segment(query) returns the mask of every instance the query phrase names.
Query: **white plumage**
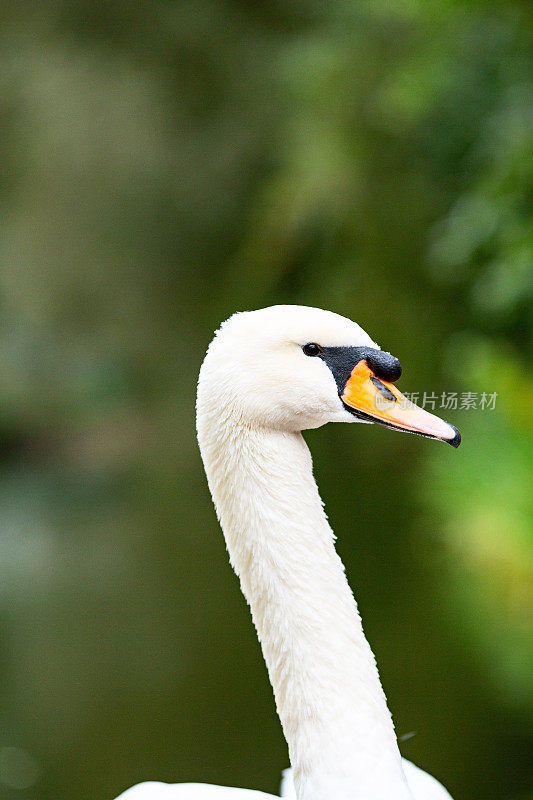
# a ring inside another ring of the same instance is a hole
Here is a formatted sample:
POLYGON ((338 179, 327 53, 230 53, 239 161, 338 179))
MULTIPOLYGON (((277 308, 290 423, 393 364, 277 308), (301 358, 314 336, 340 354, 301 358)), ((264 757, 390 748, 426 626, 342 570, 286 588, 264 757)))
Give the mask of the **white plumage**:
MULTIPOLYGON (((323 358, 309 358, 302 349, 309 341, 325 348, 378 348, 357 324, 330 312, 299 306, 279 306, 235 315, 221 326, 210 346, 200 372, 197 408, 198 439, 207 477, 232 563, 250 608, 266 662, 293 769, 284 775, 282 796, 308 800, 450 800, 450 794, 431 776, 401 758, 374 658, 363 632, 359 612, 334 546, 334 539, 313 477, 311 456, 300 432, 333 421, 359 421, 342 403, 334 375, 323 358)), ((273 796, 260 792, 199 784, 142 783, 120 796, 120 800, 264 800, 273 796)))

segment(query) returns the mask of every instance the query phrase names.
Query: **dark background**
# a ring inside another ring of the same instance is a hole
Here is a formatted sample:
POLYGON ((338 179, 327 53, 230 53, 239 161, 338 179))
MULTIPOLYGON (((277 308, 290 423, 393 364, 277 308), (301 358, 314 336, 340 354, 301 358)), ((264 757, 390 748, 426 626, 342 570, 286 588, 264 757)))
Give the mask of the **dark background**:
POLYGON ((498 393, 495 409, 434 409, 463 431, 460 450, 371 426, 331 426, 307 434, 322 492, 378 664, 400 737, 403 754, 444 781, 456 800, 524 800, 531 797, 532 650, 531 645, 532 502, 531 301, 533 249, 532 8, 528 0, 332 0, 208 0, 204 2, 43 0, 1 4, 0 135, 0 796, 1 800, 108 800, 140 779, 199 780, 276 791, 287 756, 255 633, 229 565, 204 478, 194 433, 195 380, 212 331, 233 311, 286 302, 323 306, 353 318, 403 362, 402 391, 498 393))

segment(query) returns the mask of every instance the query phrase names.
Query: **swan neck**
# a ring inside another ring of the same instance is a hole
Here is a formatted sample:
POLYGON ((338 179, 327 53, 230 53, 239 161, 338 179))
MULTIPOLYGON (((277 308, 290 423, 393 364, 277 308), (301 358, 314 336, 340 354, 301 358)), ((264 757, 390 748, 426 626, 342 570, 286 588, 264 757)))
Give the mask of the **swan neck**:
POLYGON ((203 418, 200 413, 198 423, 200 446, 211 490, 231 560, 252 613, 274 691, 277 709, 289 748, 298 800, 412 800, 403 773, 392 722, 379 677, 374 657, 364 634, 359 613, 334 544, 334 539, 313 477, 311 456, 301 434, 240 426, 235 420, 225 426, 218 417, 203 418))

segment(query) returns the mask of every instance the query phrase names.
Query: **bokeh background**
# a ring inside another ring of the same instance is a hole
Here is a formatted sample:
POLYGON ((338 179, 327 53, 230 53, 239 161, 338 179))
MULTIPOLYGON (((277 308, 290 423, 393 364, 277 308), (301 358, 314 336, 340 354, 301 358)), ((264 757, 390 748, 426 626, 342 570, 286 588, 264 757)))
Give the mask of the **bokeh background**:
POLYGON ((323 306, 353 318, 404 363, 403 391, 497 393, 496 408, 439 411, 464 433, 459 451, 373 426, 330 426, 308 435, 322 492, 380 669, 405 755, 443 780, 457 800, 526 800, 532 793, 532 394, 531 363, 533 231, 532 83, 533 13, 529 0, 101 0, 22 0, 2 5, 0 64, 0 800, 108 800, 140 779, 199 780, 276 791, 287 756, 260 650, 214 515, 194 437, 195 377, 213 331, 231 312, 284 302, 323 306))

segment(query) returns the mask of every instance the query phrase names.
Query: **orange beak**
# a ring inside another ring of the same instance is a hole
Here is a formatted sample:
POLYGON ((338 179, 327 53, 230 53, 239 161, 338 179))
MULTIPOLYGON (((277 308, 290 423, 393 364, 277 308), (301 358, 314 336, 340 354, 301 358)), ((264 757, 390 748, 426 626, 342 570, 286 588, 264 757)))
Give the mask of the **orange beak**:
POLYGON ((362 419, 396 429, 447 442, 454 447, 459 447, 461 439, 459 431, 453 426, 412 403, 391 383, 378 378, 363 359, 354 368, 344 388, 341 399, 346 406, 362 419))

